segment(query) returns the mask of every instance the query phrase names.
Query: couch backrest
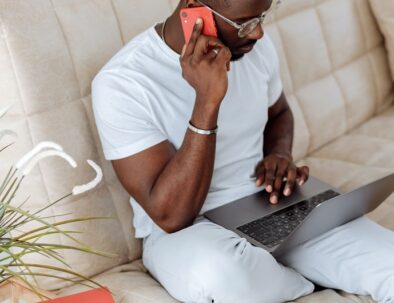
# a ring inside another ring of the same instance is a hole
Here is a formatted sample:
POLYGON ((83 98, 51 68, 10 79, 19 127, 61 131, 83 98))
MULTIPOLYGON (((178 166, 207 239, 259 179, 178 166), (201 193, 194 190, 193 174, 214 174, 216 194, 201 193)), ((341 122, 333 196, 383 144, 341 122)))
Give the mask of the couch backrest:
MULTIPOLYGON (((49 140, 59 143, 80 163, 77 169, 70 169, 62 159, 52 158, 43 160, 25 181, 17 197, 17 201, 32 195, 25 207, 36 209, 70 192, 73 186, 91 180, 94 174, 84 160, 91 158, 103 167, 104 180, 99 187, 89 193, 69 199, 53 209, 50 214, 72 212, 74 217, 90 215, 111 216, 116 220, 78 224, 71 227, 85 232, 78 239, 98 249, 116 253, 120 257, 110 259, 68 251, 62 254, 71 267, 86 275, 93 275, 141 256, 140 242, 133 239, 132 216, 127 194, 118 182, 110 163, 104 160, 91 109, 90 86, 92 79, 103 65, 136 34, 155 22, 159 22, 175 8, 178 0, 1 0, 0 8, 0 108, 9 103, 15 103, 9 114, 0 123, 0 128, 9 128, 20 134, 16 144, 0 154, 0 177, 3 177, 13 163, 40 141, 49 140)), ((389 104, 392 99, 392 85, 387 66, 387 59, 380 34, 370 11, 367 0, 283 0, 283 4, 267 29, 277 46, 282 64, 282 76, 286 92, 296 118, 296 131, 294 152, 297 159, 359 124, 389 104)), ((42 288, 51 289, 62 287, 66 284, 40 278, 42 288)), ((48 263, 45 258, 35 257, 36 262, 48 263)), ((68 243, 64 237, 50 240, 68 243)))
MULTIPOLYGON (((73 217, 90 216, 110 216, 116 219, 69 225, 69 229, 83 230, 84 234, 76 238, 99 250, 116 253, 119 257, 112 259, 68 251, 61 253, 73 269, 90 276, 102 272, 119 264, 139 258, 141 254, 141 242, 133 239, 132 214, 127 192, 123 190, 115 175, 110 162, 104 160, 91 109, 90 88, 92 79, 102 66, 131 38, 153 23, 161 20, 171 12, 174 7, 170 1, 163 0, 148 1, 141 0, 1 0, 0 6, 0 109, 14 102, 13 108, 0 122, 0 129, 8 128, 17 132, 19 137, 14 145, 0 154, 0 178, 4 178, 11 165, 40 141, 49 140, 61 144, 80 165, 74 170, 62 159, 53 157, 41 161, 24 181, 15 201, 22 202, 27 196, 32 195, 25 208, 36 209, 70 192, 73 186, 91 181, 95 174, 85 160, 92 159, 103 168, 104 180, 98 188, 86 194, 69 199, 53 209, 48 215, 73 212, 73 217)), ((42 288, 51 289, 63 287, 66 283, 40 278, 42 288)), ((35 262, 48 263, 46 257, 34 256, 35 262)), ((62 237, 50 240, 66 244, 68 240, 62 237)), ((7 137, 0 146, 12 139, 7 137)))
POLYGON ((368 0, 284 0, 271 25, 267 29, 278 49, 282 64, 281 69, 285 91, 296 119, 295 139, 293 153, 299 159, 360 124, 393 102, 393 84, 390 78, 387 56, 382 37, 370 8, 368 0))

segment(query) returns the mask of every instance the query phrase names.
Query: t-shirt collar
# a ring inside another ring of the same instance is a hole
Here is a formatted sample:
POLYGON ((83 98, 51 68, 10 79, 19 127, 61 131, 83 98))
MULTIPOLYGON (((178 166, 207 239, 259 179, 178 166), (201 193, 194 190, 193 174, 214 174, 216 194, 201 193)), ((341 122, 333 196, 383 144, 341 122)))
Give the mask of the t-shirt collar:
POLYGON ((155 23, 150 29, 150 33, 157 44, 157 45, 163 52, 166 55, 172 60, 179 62, 179 56, 181 56, 177 53, 166 44, 159 35, 155 29, 156 25, 160 23, 155 23))

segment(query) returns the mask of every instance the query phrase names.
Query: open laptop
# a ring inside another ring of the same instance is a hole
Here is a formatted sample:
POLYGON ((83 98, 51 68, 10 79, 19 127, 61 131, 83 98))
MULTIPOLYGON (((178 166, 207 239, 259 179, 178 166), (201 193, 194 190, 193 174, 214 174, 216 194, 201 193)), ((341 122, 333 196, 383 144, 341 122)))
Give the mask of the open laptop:
POLYGON ((343 193, 339 190, 323 182, 316 178, 312 177, 301 187, 297 185, 290 197, 282 197, 277 205, 269 204, 269 194, 264 190, 254 194, 206 212, 204 216, 215 223, 235 232, 242 237, 246 238, 251 244, 265 249, 277 257, 294 247, 318 236, 336 227, 344 224, 374 210, 394 191, 394 173, 348 193, 343 193))

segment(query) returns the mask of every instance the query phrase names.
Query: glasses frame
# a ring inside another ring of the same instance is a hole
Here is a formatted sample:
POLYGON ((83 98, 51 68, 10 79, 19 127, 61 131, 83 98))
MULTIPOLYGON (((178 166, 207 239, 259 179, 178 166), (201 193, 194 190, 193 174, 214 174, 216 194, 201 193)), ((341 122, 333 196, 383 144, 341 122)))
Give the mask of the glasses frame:
POLYGON ((274 2, 276 3, 276 7, 278 7, 281 2, 281 0, 273 0, 269 9, 262 13, 261 17, 256 17, 249 20, 241 24, 238 23, 229 19, 218 12, 199 0, 196 1, 207 8, 214 14, 219 17, 224 21, 238 30, 238 36, 239 38, 243 38, 245 37, 255 30, 258 25, 259 24, 263 24, 267 16, 272 10, 274 6, 274 2), (248 31, 244 33, 245 28, 247 28, 250 27, 248 31))

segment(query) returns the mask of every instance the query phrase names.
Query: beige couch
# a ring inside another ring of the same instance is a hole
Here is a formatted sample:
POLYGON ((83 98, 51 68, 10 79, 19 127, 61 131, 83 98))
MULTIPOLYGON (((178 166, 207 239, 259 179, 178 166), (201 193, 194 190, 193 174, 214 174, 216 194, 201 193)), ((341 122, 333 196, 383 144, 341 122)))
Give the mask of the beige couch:
MULTIPOLYGON (((73 212, 73 216, 110 216, 115 219, 74 225, 69 228, 85 231, 79 238, 95 248, 116 253, 118 258, 106 258, 67 251, 62 254, 73 269, 95 278, 112 289, 118 302, 148 303, 157 302, 176 302, 146 271, 141 261, 141 242, 133 238, 132 213, 127 194, 117 180, 110 162, 104 160, 92 113, 90 95, 91 81, 103 65, 136 34, 155 22, 159 22, 173 10, 178 0, 0 0, 0 108, 9 103, 15 103, 9 114, 0 123, 0 128, 10 128, 20 134, 16 144, 0 155, 0 172, 2 178, 11 164, 41 140, 50 140, 60 143, 80 164, 77 169, 71 169, 61 159, 51 158, 43 161, 32 171, 18 195, 19 201, 32 194, 26 208, 35 209, 69 192, 73 186, 91 180, 94 174, 84 160, 91 158, 104 168, 104 181, 94 191, 63 202, 52 210, 49 214, 73 212)), ((281 61, 282 75, 286 93, 296 119, 294 155, 299 162, 310 166, 312 174, 344 190, 349 190, 394 171, 394 126, 393 83, 390 77, 384 44, 367 0, 284 0, 274 19, 266 28, 277 46, 281 61)), ((296 302, 373 302, 369 297, 360 297, 325 289, 296 302)), ((392 195, 371 217, 381 224, 394 230, 394 200, 392 195)), ((61 295, 81 291, 82 287, 71 287, 66 283, 41 278, 40 286, 61 295)), ((48 263, 47 259, 35 255, 35 261, 48 263)), ((49 240, 69 243, 66 238, 53 238, 49 240)))

